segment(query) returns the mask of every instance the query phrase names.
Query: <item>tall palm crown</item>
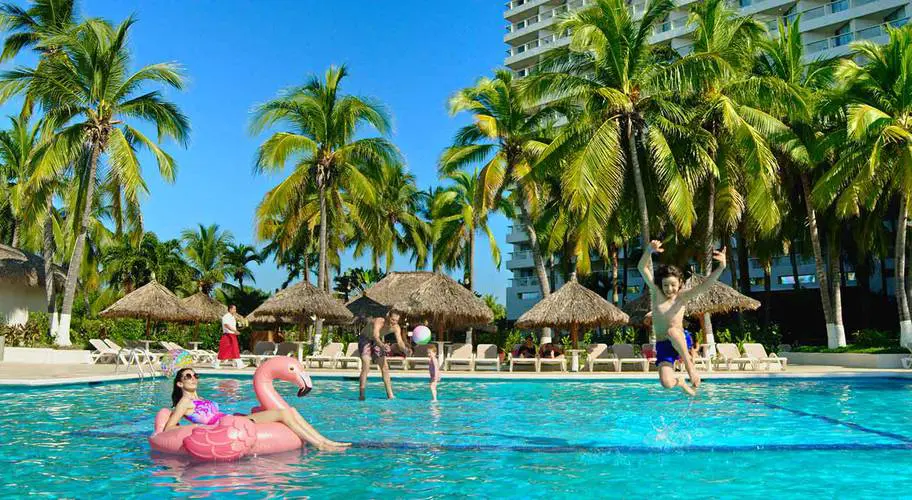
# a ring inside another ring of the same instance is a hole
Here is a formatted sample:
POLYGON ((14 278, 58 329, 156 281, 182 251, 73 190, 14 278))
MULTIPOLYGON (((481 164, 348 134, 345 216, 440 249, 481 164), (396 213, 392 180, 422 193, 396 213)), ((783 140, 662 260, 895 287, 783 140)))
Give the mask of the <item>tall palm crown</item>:
POLYGON ((672 143, 676 137, 683 135, 682 126, 686 116, 683 108, 672 102, 672 89, 687 77, 711 66, 712 60, 700 57, 689 60, 687 66, 680 61, 669 62, 668 48, 650 45, 648 39, 656 23, 665 17, 673 7, 671 0, 650 1, 642 18, 634 20, 624 0, 596 0, 592 6, 570 14, 557 27, 558 32, 571 32, 570 46, 556 49, 542 64, 539 72, 526 79, 530 98, 556 100, 570 110, 575 105, 578 110, 542 155, 540 167, 561 172, 562 188, 573 210, 593 210, 599 221, 606 223, 623 196, 628 168, 635 185, 639 208, 641 237, 648 240, 650 221, 645 184, 647 174, 659 184, 659 195, 667 207, 667 213, 681 234, 688 235, 696 217, 691 194, 691 185, 675 157, 672 143), (648 159, 648 169, 641 169, 641 155, 648 159))
POLYGON ((327 211, 326 202, 327 190, 336 191, 342 186, 357 197, 372 198, 372 190, 369 182, 359 168, 366 164, 392 163, 399 160, 398 150, 384 137, 355 138, 363 125, 370 125, 382 134, 387 134, 391 128, 389 116, 383 106, 367 98, 342 94, 340 86, 347 73, 345 66, 339 68, 331 67, 322 79, 313 76, 305 85, 285 92, 278 98, 255 108, 251 128, 255 134, 273 125, 287 126, 287 130, 274 133, 259 148, 255 167, 257 172, 281 171, 289 161, 294 163, 294 171, 281 184, 267 194, 260 206, 258 217, 260 221, 268 220, 271 214, 282 213, 285 206, 308 193, 312 179, 319 193, 320 219, 320 257, 319 288, 326 288, 327 211))
POLYGON ((239 288, 243 289, 243 282, 245 278, 255 281, 252 271, 247 265, 251 263, 262 263, 263 259, 254 246, 244 244, 228 244, 224 258, 229 269, 229 273, 238 283, 239 288))
POLYGON ((374 187, 375 195, 369 199, 352 199, 350 217, 357 230, 353 236, 355 244, 355 257, 362 255, 366 246, 371 248, 374 266, 374 271, 378 269, 379 259, 385 256, 385 267, 388 272, 392 268, 395 252, 404 253, 411 250, 416 261, 423 264, 427 258, 427 241, 430 230, 428 224, 418 216, 421 202, 414 175, 407 172, 401 164, 383 164, 368 167, 365 172, 374 187))
POLYGON ((899 206, 894 254, 896 261, 896 293, 901 331, 901 344, 912 344, 912 318, 905 288, 906 224, 912 192, 912 57, 912 26, 897 29, 888 28, 889 40, 883 46, 867 41, 854 42, 851 46, 853 59, 841 60, 836 72, 836 80, 843 85, 837 91, 846 104, 846 132, 850 141, 841 147, 841 155, 837 162, 820 180, 814 190, 815 199, 824 206, 834 203, 838 215, 857 215, 864 211, 875 211, 879 204, 898 198, 899 206))
POLYGON ((46 53, 57 49, 55 47, 41 44, 47 39, 59 35, 75 24, 75 0, 36 0, 26 9, 12 3, 3 3, 0 7, 0 28, 10 33, 4 41, 2 53, 0 53, 0 62, 9 60, 17 56, 19 52, 26 48, 40 46, 39 50, 46 53))
POLYGON ((230 246, 234 241, 233 235, 228 230, 220 230, 217 224, 207 226, 199 225, 197 230, 187 229, 181 232, 181 236, 184 246, 184 252, 190 266, 194 268, 196 281, 200 290, 207 295, 211 293, 216 284, 223 283, 233 270, 226 257, 230 246))
MULTIPOLYGON (((42 139, 40 130, 41 122, 32 125, 20 118, 10 116, 10 129, 0 131, 0 178, 4 184, 0 189, 0 206, 7 207, 10 214, 12 229, 11 245, 20 246, 24 230, 29 229, 27 223, 38 221, 40 213, 45 207, 29 188, 29 183, 33 175, 41 170, 42 164, 48 157, 49 141, 42 139)), ((33 230, 37 228, 37 224, 31 224, 33 230)))

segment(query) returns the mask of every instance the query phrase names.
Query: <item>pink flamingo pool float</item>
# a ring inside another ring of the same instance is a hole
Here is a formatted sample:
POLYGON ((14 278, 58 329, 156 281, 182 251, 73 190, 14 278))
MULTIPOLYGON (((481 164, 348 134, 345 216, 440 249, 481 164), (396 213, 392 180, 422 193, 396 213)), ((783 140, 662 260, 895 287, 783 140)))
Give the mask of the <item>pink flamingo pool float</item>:
MULTIPOLYGON (((244 417, 228 415, 223 417, 214 425, 180 426, 174 429, 163 430, 171 414, 171 409, 163 408, 156 415, 153 433, 148 440, 153 450, 166 453, 189 455, 202 460, 234 460, 249 454, 258 455, 285 452, 301 448, 303 444, 300 438, 281 422, 255 423, 244 417)), ((289 408, 288 403, 274 390, 273 381, 277 379, 290 382, 298 387, 298 397, 306 395, 312 388, 312 381, 298 360, 287 356, 270 358, 255 371, 253 380, 254 390, 260 405, 251 412, 289 408)))

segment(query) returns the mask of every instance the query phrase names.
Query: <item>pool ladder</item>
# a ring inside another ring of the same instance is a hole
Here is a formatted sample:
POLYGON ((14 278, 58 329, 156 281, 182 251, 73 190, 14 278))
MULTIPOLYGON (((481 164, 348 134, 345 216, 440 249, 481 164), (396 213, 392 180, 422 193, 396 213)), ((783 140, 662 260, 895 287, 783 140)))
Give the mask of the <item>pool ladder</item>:
POLYGON ((142 381, 147 375, 145 368, 148 367, 148 376, 152 377, 156 376, 156 368, 153 362, 153 357, 150 353, 143 349, 135 348, 124 348, 119 351, 115 367, 115 373, 118 373, 122 364, 128 371, 130 366, 135 365, 137 374, 142 381))

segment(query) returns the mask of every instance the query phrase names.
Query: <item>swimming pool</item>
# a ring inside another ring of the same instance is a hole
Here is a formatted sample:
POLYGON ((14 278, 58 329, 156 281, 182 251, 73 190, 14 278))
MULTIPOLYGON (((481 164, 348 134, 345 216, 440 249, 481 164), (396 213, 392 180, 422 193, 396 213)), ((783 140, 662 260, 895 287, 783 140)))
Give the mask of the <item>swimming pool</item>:
MULTIPOLYGON (((399 400, 385 401, 380 382, 372 381, 367 402, 357 402, 357 380, 316 380, 312 395, 297 400, 292 385, 278 382, 278 390, 329 438, 357 443, 346 453, 304 452, 251 458, 228 464, 190 464, 186 460, 150 455, 147 440, 154 412, 169 401, 170 381, 152 381, 50 389, 0 390, 4 406, 0 420, 0 498, 30 494, 81 498, 119 492, 137 497, 190 496, 310 496, 322 498, 404 497, 610 497, 640 495, 670 497, 894 497, 912 494, 912 379, 878 379, 707 381, 698 399, 688 400, 678 393, 661 391, 656 382, 443 381, 440 404, 429 403, 426 382, 395 381, 399 400)), ((202 376, 201 395, 219 401, 225 411, 248 411, 255 401, 250 380, 202 376)))

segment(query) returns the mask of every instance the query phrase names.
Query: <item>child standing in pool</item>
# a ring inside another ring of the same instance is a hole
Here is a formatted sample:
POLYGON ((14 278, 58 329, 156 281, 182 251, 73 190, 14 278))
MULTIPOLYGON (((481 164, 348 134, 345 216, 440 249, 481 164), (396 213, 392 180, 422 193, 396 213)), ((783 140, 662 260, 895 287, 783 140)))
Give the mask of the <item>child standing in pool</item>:
POLYGON ((439 366, 437 354, 437 349, 436 345, 430 344, 427 348, 430 380, 430 389, 432 397, 432 401, 437 401, 437 387, 438 383, 441 379, 440 367, 439 366))
POLYGON ((701 381, 689 352, 693 341, 683 328, 683 321, 687 301, 707 291, 718 280, 726 265, 725 249, 713 252, 713 259, 721 264, 698 286, 682 292, 683 280, 683 273, 678 267, 668 265, 660 266, 654 277, 650 266, 652 253, 663 253, 661 242, 653 240, 644 252, 638 267, 651 295, 653 330, 656 336, 656 361, 662 386, 668 388, 680 387, 685 392, 693 396, 701 381), (684 380, 675 377, 674 363, 678 358, 682 358, 692 386, 688 387, 684 380))

